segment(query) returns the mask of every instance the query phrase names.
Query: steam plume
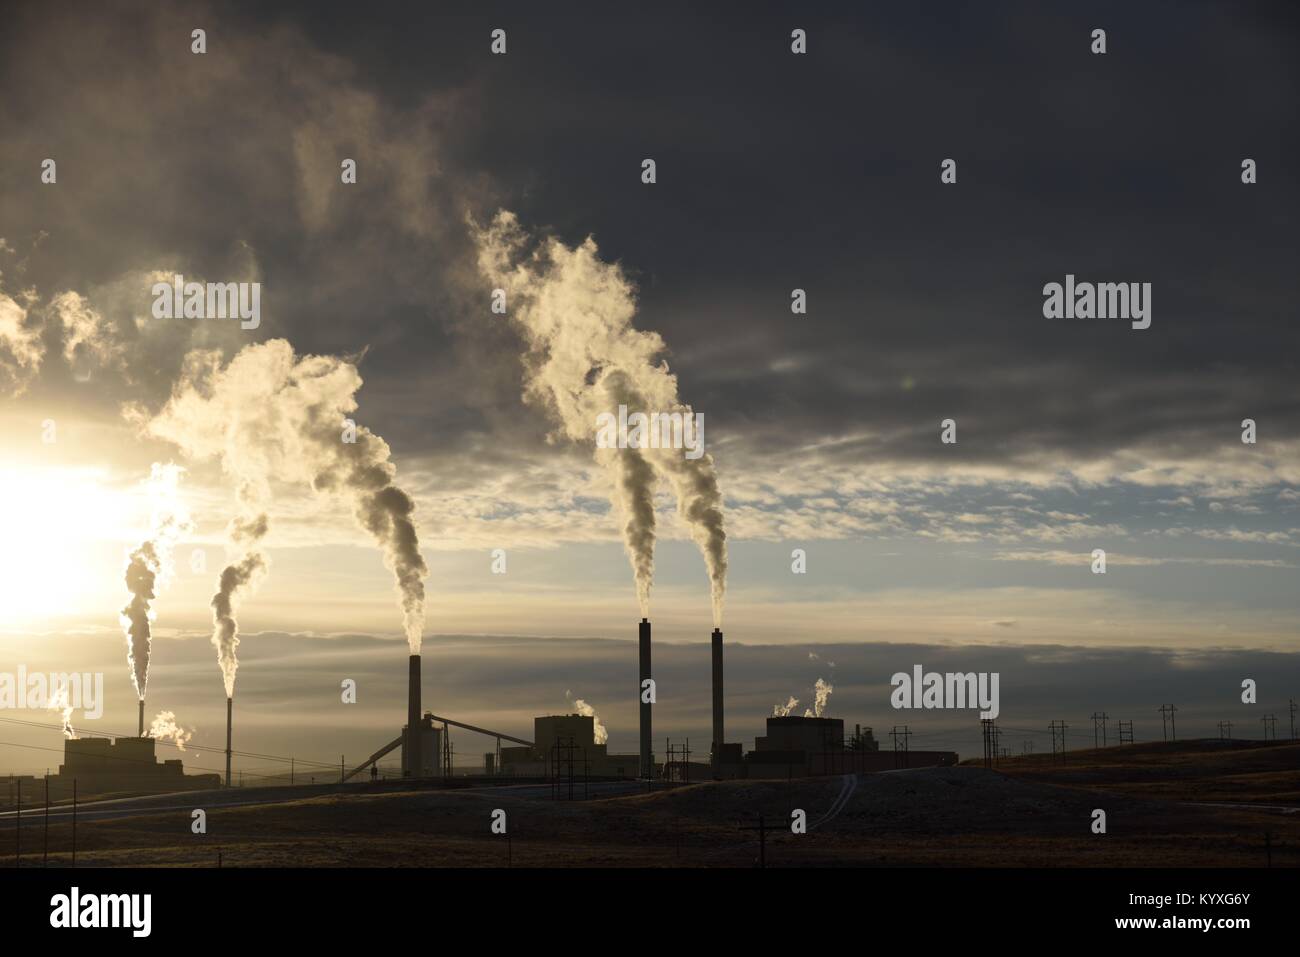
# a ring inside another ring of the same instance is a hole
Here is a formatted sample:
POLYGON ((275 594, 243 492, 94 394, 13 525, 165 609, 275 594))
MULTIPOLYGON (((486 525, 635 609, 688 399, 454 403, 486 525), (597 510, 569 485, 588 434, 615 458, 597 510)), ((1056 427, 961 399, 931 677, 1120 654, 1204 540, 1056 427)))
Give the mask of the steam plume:
POLYGON ((251 519, 233 519, 229 527, 229 537, 234 544, 245 549, 241 559, 223 569, 218 580, 218 589, 211 601, 214 625, 212 640, 222 672, 227 697, 233 697, 236 674, 238 669, 237 648, 239 643, 238 626, 234 613, 237 599, 257 588, 268 572, 269 561, 257 546, 269 529, 267 515, 261 514, 251 519))
POLYGON ((153 720, 150 727, 149 736, 158 740, 172 740, 179 751, 185 751, 185 745, 192 736, 192 732, 180 727, 176 722, 174 713, 170 711, 160 711, 153 720))
POLYGON ((594 743, 598 745, 606 744, 608 740, 608 731, 601 721, 595 709, 583 699, 574 699, 570 691, 566 691, 566 696, 575 712, 580 715, 592 717, 594 721, 594 743))
POLYGON ((120 614, 127 641, 127 657, 133 683, 140 701, 145 698, 151 650, 152 623, 155 616, 150 604, 156 597, 155 590, 169 579, 171 568, 171 549, 180 536, 190 529, 189 519, 177 496, 178 479, 184 470, 177 465, 154 463, 147 486, 152 506, 151 530, 148 537, 133 551, 129 553, 124 577, 127 588, 132 597, 120 614))
POLYGON ((61 681, 52 690, 47 707, 50 710, 60 711, 62 716, 62 731, 66 738, 74 740, 77 736, 70 722, 71 717, 74 709, 70 702, 68 685, 66 681, 61 681))
POLYGON ((791 695, 785 705, 778 704, 773 707, 773 717, 787 717, 798 706, 799 700, 791 695))
MULTIPOLYGON (((679 516, 687 522, 692 538, 703 554, 709 578, 714 627, 721 627, 728 561, 722 506, 722 499, 711 455, 705 454, 693 461, 675 450, 660 449, 654 461, 667 475, 676 495, 679 516)), ((693 414, 689 406, 674 405, 674 411, 680 410, 684 416, 693 414)))
POLYGON ((823 717, 825 712, 829 697, 833 691, 833 686, 820 678, 815 682, 815 699, 814 708, 805 710, 805 717, 823 717))
MULTIPOLYGON (((632 412, 694 415, 679 399, 676 378, 660 358, 666 347, 659 334, 632 328, 636 294, 618 265, 601 262, 591 237, 574 249, 552 238, 534 246, 512 213, 502 210, 486 228, 474 227, 480 273, 507 294, 507 310, 525 334, 528 350, 525 360, 525 398, 547 409, 569 441, 590 441, 599 415, 625 405, 632 412)), ((720 627, 727 571, 727 555, 721 496, 712 459, 708 454, 689 460, 680 448, 597 448, 597 458, 611 473, 613 488, 611 497, 623 523, 624 544, 632 565, 643 616, 647 616, 655 537, 654 497, 656 478, 666 478, 675 492, 679 512, 704 556, 710 580, 715 625, 720 627)))
MULTIPOLYGON (((149 424, 152 434, 171 440, 195 458, 219 457, 225 469, 241 483, 241 495, 255 502, 266 496, 272 478, 309 485, 317 493, 338 496, 349 504, 357 521, 381 547, 386 564, 394 574, 403 618, 403 629, 412 653, 420 651, 424 620, 424 578, 428 575, 413 521, 414 503, 406 492, 394 484, 395 470, 386 441, 350 419, 357 407, 355 395, 363 382, 354 364, 341 358, 322 356, 296 356, 288 341, 277 339, 244 347, 226 366, 213 351, 192 351, 167 407, 149 424)), ((256 568, 245 565, 243 570, 256 575, 256 568)))

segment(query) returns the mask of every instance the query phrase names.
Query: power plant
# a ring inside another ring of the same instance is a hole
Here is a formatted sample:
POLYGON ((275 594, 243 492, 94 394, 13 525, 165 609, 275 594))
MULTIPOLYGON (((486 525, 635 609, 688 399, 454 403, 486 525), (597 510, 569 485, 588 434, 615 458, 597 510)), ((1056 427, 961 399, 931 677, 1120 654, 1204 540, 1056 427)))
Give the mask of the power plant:
MULTIPOLYGON (((406 721, 397 736, 350 771, 340 770, 340 781, 349 781, 367 769, 377 777, 379 760, 399 749, 402 779, 445 779, 452 774, 451 726, 496 739, 496 750, 483 755, 483 771, 490 777, 554 779, 565 773, 589 778, 703 780, 780 778, 956 764, 955 752, 881 752, 869 728, 858 727, 847 741, 842 718, 779 715, 767 718, 765 735, 756 737, 753 750, 746 753, 741 744, 726 742, 724 649, 722 628, 713 628, 710 637, 711 685, 711 737, 707 760, 692 761, 688 741, 676 746, 670 740, 666 762, 656 762, 652 741, 653 686, 650 620, 642 617, 638 629, 638 682, 639 747, 636 753, 610 753, 593 708, 577 701, 586 712, 535 716, 532 741, 442 717, 423 709, 421 655, 408 656, 406 721)), ((138 701, 138 738, 112 741, 97 739, 68 740, 66 767, 84 775, 86 789, 152 790, 163 787, 190 788, 222 784, 218 774, 186 776, 178 759, 158 765, 153 761, 154 739, 144 735, 144 699, 138 701), (130 759, 115 774, 108 770, 114 759, 130 759)), ((226 698, 225 787, 233 786, 233 694, 226 698)))
MULTIPOLYGON (((651 622, 642 617, 637 628, 639 747, 634 753, 611 752, 606 742, 608 735, 592 707, 577 698, 578 713, 536 715, 531 740, 444 717, 423 709, 421 655, 408 656, 406 721, 394 738, 358 765, 329 779, 343 784, 369 769, 371 779, 379 777, 379 760, 399 749, 401 779, 445 783, 454 771, 449 729, 454 728, 495 739, 496 749, 483 754, 482 774, 491 779, 558 781, 567 778, 572 796, 573 782, 603 780, 683 782, 708 780, 775 779, 954 765, 959 758, 955 752, 896 750, 881 751, 869 727, 857 726, 847 738, 843 719, 823 716, 778 714, 766 718, 766 733, 755 738, 752 751, 726 741, 726 723, 724 634, 719 626, 712 629, 709 640, 711 737, 706 761, 703 746, 692 752, 688 740, 667 742, 664 758, 657 762, 652 745, 653 680, 651 666, 651 622)), ((186 775, 181 760, 156 761, 156 739, 146 735, 143 698, 137 701, 137 738, 70 738, 64 743, 65 759, 57 775, 50 775, 51 793, 64 798, 75 778, 84 794, 134 794, 233 786, 233 693, 226 697, 225 777, 215 773, 186 775)))
POLYGON ((407 722, 398 736, 343 777, 351 779, 400 746, 403 778, 445 778, 452 773, 448 733, 451 726, 497 739, 496 751, 483 754, 483 772, 490 777, 553 778, 565 773, 589 778, 658 779, 671 772, 675 780, 699 778, 730 779, 788 777, 887 770, 899 767, 945 766, 957 763, 956 752, 924 751, 880 752, 871 729, 858 726, 847 740, 842 718, 782 715, 767 718, 767 734, 756 738, 754 749, 745 754, 740 743, 725 742, 725 692, 723 632, 714 627, 710 640, 712 738, 708 762, 690 763, 689 750, 669 751, 670 770, 655 761, 652 745, 651 622, 642 617, 638 631, 639 683, 638 687, 639 749, 635 754, 611 753, 605 743, 597 741, 597 719, 592 711, 535 716, 533 741, 435 715, 422 709, 420 655, 409 657, 407 722))

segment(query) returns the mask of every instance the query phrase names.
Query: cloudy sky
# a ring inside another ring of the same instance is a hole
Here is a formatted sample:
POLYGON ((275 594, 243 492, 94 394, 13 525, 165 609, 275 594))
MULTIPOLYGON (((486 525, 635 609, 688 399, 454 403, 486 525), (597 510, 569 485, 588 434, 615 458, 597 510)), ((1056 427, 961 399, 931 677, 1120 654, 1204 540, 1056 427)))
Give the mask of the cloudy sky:
MULTIPOLYGON (((685 5, 632 14, 601 7, 457 9, 341 4, 14 4, 0 39, 0 482, 9 511, 0 568, 3 664, 106 670, 112 729, 132 727, 133 700, 120 625, 124 558, 148 530, 150 464, 176 462, 193 522, 158 601, 150 699, 199 725, 220 714, 216 663, 168 686, 169 658, 200 670, 217 570, 232 558, 225 527, 241 508, 229 469, 149 430, 177 388, 193 382, 192 350, 216 350, 223 361, 271 339, 357 366, 356 420, 388 442, 399 485, 412 495, 427 577, 426 655, 443 663, 425 679, 470 720, 527 732, 530 715, 563 708, 565 690, 609 705, 612 746, 633 747, 633 652, 611 640, 631 638, 639 612, 606 471, 526 389, 528 340, 516 317, 493 315, 479 229, 508 208, 534 244, 595 245, 595 260, 628 284, 634 329, 658 334, 681 399, 701 414, 723 499, 730 567, 724 630, 751 664, 736 675, 736 737, 758 731, 770 700, 809 695, 818 676, 840 683, 830 713, 878 725, 897 723, 879 688, 917 661, 1016 671, 1003 712, 1035 728, 1074 683, 1033 667, 1047 648, 1164 675, 1132 707, 1161 704, 1192 661, 1222 677, 1225 713, 1241 678, 1296 650, 1300 559, 1300 429, 1297 357, 1296 14, 1285 4, 1114 4, 1061 12, 1030 3, 792 14, 763 6, 706 18, 685 5), (151 283, 178 273, 198 281, 260 281, 262 325, 151 317, 151 283), (1043 318, 1044 283, 1081 280, 1151 283, 1152 324, 1043 318), (500 684, 443 681, 457 662, 500 665, 500 684), (789 52, 793 28, 807 30, 808 54, 789 52), (1095 27, 1107 29, 1107 54, 1089 52, 1095 27), (957 160, 957 184, 939 182, 943 159, 957 160), (496 27, 507 30, 506 56, 488 50, 496 27), (340 183, 342 159, 356 159, 357 183, 340 183), (790 312, 794 288, 807 290, 807 314, 790 312), (1258 443, 1242 444, 1242 419, 1257 421, 1258 443), (1258 183, 1241 183, 1242 159, 1257 162, 1258 183), (1107 550, 1107 574, 1091 573, 1094 548, 1107 550), (957 421, 957 444, 940 443, 945 418, 957 421), (806 550, 807 574, 791 573, 793 549, 806 550), (505 549, 507 574, 492 574, 492 550, 505 549), (193 29, 206 30, 207 53, 191 53, 193 29), (643 159, 656 160, 657 183, 641 182, 643 159), (837 644, 861 649, 826 669, 837 644), (57 182, 41 183, 44 159, 57 161, 57 182)), ((279 461, 269 491, 268 578, 242 607, 241 689, 272 702, 309 694, 305 675, 338 659, 400 677, 402 619, 382 553, 337 497, 317 495, 279 461)), ((706 567, 666 483, 658 488, 658 543, 651 605, 657 640, 690 649, 712 626, 706 567)), ((705 712, 684 689, 704 679, 688 666, 657 717, 657 731, 707 738, 705 712)), ((1069 704, 1083 716, 1109 702, 1090 686, 1069 704)), ((1296 685, 1261 691, 1280 714, 1296 685)), ((343 723, 323 700, 311 720, 343 723)))

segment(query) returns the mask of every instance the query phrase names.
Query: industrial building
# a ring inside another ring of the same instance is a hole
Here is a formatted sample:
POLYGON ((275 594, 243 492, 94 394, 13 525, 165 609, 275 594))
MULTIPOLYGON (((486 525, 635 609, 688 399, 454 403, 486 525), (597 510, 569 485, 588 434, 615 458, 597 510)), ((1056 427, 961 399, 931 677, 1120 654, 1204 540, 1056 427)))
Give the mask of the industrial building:
POLYGON ((442 730, 434 725, 433 716, 427 713, 417 721, 415 743, 419 756, 418 764, 413 764, 410 759, 410 748, 405 744, 411 740, 409 725, 403 727, 402 732, 403 743, 401 768, 403 777, 424 776, 440 776, 443 765, 443 737, 442 730))
POLYGON ((111 793, 144 793, 217 788, 221 785, 220 774, 186 775, 180 759, 156 760, 156 739, 149 737, 123 737, 118 739, 102 738, 71 738, 64 741, 64 759, 57 774, 49 777, 51 799, 71 796, 75 779, 79 795, 111 793))
MULTIPOLYGON (((540 715, 534 719, 534 744, 500 749, 500 773, 511 776, 540 777, 550 776, 558 766, 563 766, 566 772, 570 761, 577 775, 587 774, 592 777, 636 777, 641 769, 642 754, 609 754, 606 745, 595 742, 595 718, 586 714, 540 715)), ((649 755, 650 764, 654 768, 654 757, 652 751, 649 755)))
POLYGON ((767 735, 755 738, 755 749, 745 756, 736 776, 751 778, 796 777, 813 775, 874 772, 909 767, 951 766, 958 762, 958 753, 946 751, 880 751, 871 729, 858 726, 846 745, 843 719, 822 717, 775 716, 767 718, 767 735))

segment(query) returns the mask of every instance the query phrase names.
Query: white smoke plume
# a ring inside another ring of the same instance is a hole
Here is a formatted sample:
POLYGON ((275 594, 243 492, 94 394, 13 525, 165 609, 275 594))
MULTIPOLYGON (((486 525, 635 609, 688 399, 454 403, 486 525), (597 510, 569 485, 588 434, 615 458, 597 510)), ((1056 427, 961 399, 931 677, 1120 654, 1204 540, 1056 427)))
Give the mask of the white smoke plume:
POLYGON ((178 483, 184 468, 171 464, 154 463, 147 486, 152 512, 149 535, 136 549, 129 553, 124 577, 131 599, 119 614, 127 639, 127 658, 133 684, 140 700, 145 698, 151 652, 152 624, 156 616, 151 606, 157 591, 169 580, 171 572, 171 550, 177 540, 191 529, 189 517, 178 495, 178 483))
POLYGON ((788 717, 799 704, 799 700, 791 695, 785 705, 778 704, 773 707, 772 717, 788 717))
POLYGON ((833 691, 833 686, 819 677, 815 684, 815 697, 814 708, 805 710, 805 717, 824 717, 829 697, 833 691))
POLYGON ((594 743, 598 745, 606 744, 608 740, 608 731, 601 721, 595 709, 583 699, 574 699, 570 691, 566 691, 566 698, 576 714, 594 718, 594 743))
POLYGON ((238 561, 224 568, 218 579, 218 589, 211 601, 214 626, 212 640, 222 672, 227 697, 233 697, 235 681, 238 667, 237 648, 239 644, 238 623, 234 616, 237 601, 257 588, 268 573, 270 562, 257 546, 269 529, 267 514, 263 513, 249 519, 236 518, 229 524, 228 533, 233 544, 243 549, 243 555, 238 561))
POLYGON ((149 736, 157 740, 172 740, 179 751, 185 751, 185 744, 192 738, 193 732, 185 729, 177 724, 174 713, 170 711, 161 711, 154 717, 149 730, 149 736))
MULTIPOLYGON (((548 409, 564 436, 574 442, 592 441, 600 413, 615 413, 621 404, 632 412, 694 415, 693 410, 679 401, 677 381, 661 358, 666 346, 658 333, 634 329, 635 291, 618 265, 602 262, 591 237, 573 249, 554 238, 535 244, 511 213, 502 210, 486 228, 472 224, 478 249, 478 270, 496 287, 506 291, 507 312, 523 331, 528 349, 525 359, 525 399, 548 409)), ((715 625, 720 627, 728 564, 721 496, 711 455, 687 460, 683 450, 664 448, 596 448, 596 459, 610 471, 613 487, 611 498, 622 520, 624 544, 632 565, 643 616, 647 617, 655 538, 654 492, 657 478, 666 478, 676 494, 678 511, 703 554, 710 580, 715 625)))
POLYGON ((403 629, 412 653, 419 653, 423 631, 426 569, 413 521, 414 503, 407 493, 394 484, 395 470, 386 441, 351 420, 362 379, 353 363, 328 356, 297 356, 288 341, 277 339, 245 347, 226 365, 214 351, 193 351, 166 407, 150 424, 152 434, 172 441, 195 458, 219 457, 224 467, 240 484, 241 499, 257 503, 267 496, 272 479, 308 485, 318 493, 339 496, 349 503, 357 522, 381 546, 386 564, 394 574, 403 616, 403 629))
POLYGON ((47 705, 47 709, 61 712, 62 720, 62 730, 65 737, 69 739, 77 738, 75 730, 71 725, 70 720, 74 709, 70 702, 69 691, 66 681, 61 681, 53 688, 47 705))

